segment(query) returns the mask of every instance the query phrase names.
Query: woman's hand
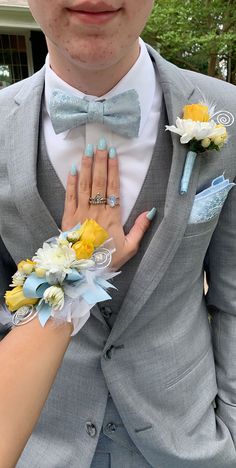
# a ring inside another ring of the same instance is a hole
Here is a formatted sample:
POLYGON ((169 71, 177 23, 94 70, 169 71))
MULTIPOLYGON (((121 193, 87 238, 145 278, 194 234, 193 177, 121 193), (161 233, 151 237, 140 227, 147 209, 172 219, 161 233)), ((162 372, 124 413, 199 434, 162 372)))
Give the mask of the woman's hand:
POLYGON ((85 154, 82 159, 80 174, 74 172, 68 175, 64 212, 62 222, 62 231, 69 230, 79 223, 83 223, 85 219, 95 219, 109 234, 113 239, 117 251, 113 254, 112 265, 113 269, 118 269, 132 257, 136 254, 141 240, 149 226, 151 220, 155 213, 155 208, 149 212, 145 212, 139 215, 129 233, 125 236, 121 220, 121 208, 119 204, 119 176, 118 161, 115 148, 108 150, 97 149, 93 156, 92 145, 88 145, 85 154), (104 201, 104 204, 93 204, 94 197, 98 194, 106 200, 113 194, 116 198, 117 202, 116 206, 111 206, 104 201))

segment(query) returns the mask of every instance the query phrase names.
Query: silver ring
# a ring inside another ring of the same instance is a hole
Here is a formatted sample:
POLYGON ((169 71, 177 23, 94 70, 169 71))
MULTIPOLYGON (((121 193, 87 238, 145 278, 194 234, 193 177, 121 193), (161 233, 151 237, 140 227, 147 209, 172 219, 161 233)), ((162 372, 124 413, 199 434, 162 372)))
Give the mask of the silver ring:
POLYGON ((94 197, 90 197, 89 200, 89 204, 94 205, 106 204, 107 203, 107 199, 104 197, 99 193, 97 193, 94 197))
POLYGON ((14 314, 12 317, 12 323, 16 326, 21 326, 28 323, 29 322, 34 319, 38 312, 33 306, 34 305, 31 305, 27 306, 23 306, 18 309, 14 314))
POLYGON ((107 199, 107 203, 106 201, 107 205, 108 205, 112 208, 116 206, 119 206, 119 202, 120 198, 112 194, 113 195, 108 196, 107 199))

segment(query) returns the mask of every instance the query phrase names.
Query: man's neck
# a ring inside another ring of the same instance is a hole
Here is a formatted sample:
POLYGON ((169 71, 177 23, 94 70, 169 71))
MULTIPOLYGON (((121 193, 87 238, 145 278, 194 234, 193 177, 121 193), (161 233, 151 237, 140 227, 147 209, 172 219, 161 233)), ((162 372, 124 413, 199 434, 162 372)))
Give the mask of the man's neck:
POLYGON ((139 55, 139 46, 130 51, 129 55, 122 59, 117 63, 108 68, 97 70, 86 68, 70 62, 70 63, 63 57, 58 58, 55 54, 49 52, 50 65, 53 70, 60 78, 71 86, 85 94, 91 95, 99 97, 107 93, 116 86, 119 81, 127 74, 137 60, 139 55))

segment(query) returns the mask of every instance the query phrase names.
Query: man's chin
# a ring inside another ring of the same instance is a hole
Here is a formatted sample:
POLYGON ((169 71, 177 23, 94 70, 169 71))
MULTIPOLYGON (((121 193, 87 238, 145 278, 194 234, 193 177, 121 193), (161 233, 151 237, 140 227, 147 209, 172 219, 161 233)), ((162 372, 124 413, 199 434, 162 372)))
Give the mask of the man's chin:
POLYGON ((67 49, 65 52, 66 57, 69 62, 73 63, 73 65, 93 71, 97 71, 102 70, 109 68, 118 63, 120 59, 120 55, 119 51, 113 49, 109 49, 107 45, 104 47, 98 47, 100 46, 90 48, 80 44, 76 50, 71 50, 67 49))

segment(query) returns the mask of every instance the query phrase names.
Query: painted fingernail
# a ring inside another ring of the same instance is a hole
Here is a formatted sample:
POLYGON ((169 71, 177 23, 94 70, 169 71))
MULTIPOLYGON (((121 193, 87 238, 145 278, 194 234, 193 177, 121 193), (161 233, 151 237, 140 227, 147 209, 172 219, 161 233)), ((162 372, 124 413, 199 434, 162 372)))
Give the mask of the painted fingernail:
POLYGON ((117 152, 115 147, 111 147, 109 150, 109 158, 111 159, 115 159, 117 156, 117 152))
POLYGON ((154 206, 147 214, 146 216, 149 221, 152 221, 154 218, 157 212, 157 210, 154 206))
POLYGON ((98 149, 101 150, 106 150, 107 148, 107 143, 105 138, 103 137, 101 138, 100 139, 98 143, 98 149))
POLYGON ((76 165, 74 162, 71 166, 70 173, 71 175, 75 176, 77 174, 77 170, 76 165))
POLYGON ((94 152, 94 148, 92 144, 87 144, 85 151, 85 156, 89 157, 93 157, 94 152))

